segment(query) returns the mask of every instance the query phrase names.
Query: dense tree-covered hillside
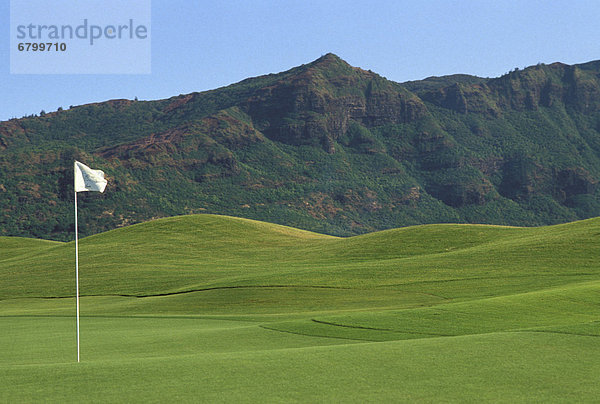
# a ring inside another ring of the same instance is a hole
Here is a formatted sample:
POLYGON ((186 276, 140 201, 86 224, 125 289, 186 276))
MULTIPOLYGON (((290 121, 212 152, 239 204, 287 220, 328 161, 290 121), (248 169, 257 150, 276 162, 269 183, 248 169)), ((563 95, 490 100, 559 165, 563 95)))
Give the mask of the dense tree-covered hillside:
POLYGON ((431 78, 416 82, 394 83, 372 72, 351 66, 333 54, 328 54, 313 62, 284 72, 248 79, 228 87, 155 101, 112 100, 0 123, 0 234, 67 240, 73 237, 73 207, 72 166, 75 159, 105 171, 110 182, 104 194, 80 194, 81 232, 85 235, 152 218, 188 213, 221 213, 269 221, 337 235, 347 235, 418 223, 459 222, 523 225, 549 224, 600 215, 600 61, 571 66, 562 64, 539 65, 491 79, 460 75, 431 78))

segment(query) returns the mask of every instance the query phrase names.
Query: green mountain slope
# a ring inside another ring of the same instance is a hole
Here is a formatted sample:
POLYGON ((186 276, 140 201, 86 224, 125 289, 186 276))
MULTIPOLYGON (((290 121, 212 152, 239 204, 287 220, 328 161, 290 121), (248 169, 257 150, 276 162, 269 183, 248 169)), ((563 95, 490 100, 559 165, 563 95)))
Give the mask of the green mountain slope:
POLYGON ((106 194, 81 196, 82 234, 89 235, 153 218, 194 213, 218 213, 269 221, 323 233, 345 236, 416 224, 454 222, 528 226, 561 223, 600 215, 600 84, 598 63, 537 65, 492 79, 458 75, 429 78, 418 82, 394 83, 372 72, 353 67, 331 53, 312 62, 283 72, 249 79, 220 89, 152 101, 113 100, 0 123, 0 235, 35 237, 68 241, 73 235, 72 163, 75 158, 107 172, 109 183, 106 194))

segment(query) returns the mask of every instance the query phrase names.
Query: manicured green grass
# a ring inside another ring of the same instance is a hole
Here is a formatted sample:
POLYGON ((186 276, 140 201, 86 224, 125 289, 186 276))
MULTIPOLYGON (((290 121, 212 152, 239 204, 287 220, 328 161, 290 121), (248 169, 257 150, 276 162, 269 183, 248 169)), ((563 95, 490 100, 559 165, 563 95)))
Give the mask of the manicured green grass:
POLYGON ((56 328, 72 328, 65 318, 41 319, 17 318, 18 327, 33 332, 41 346, 21 358, 11 353, 10 364, 0 363, 0 375, 3 381, 1 400, 9 402, 51 401, 58 402, 162 402, 168 401, 203 402, 388 402, 392 401, 459 402, 469 401, 534 402, 594 402, 598 396, 597 376, 600 369, 600 351, 596 337, 541 333, 500 333, 373 343, 336 343, 334 339, 318 339, 268 331, 255 326, 219 320, 175 319, 111 319, 99 318, 86 320, 88 342, 83 345, 87 356, 81 364, 73 363, 56 334, 56 328), (49 342, 46 333, 55 341, 49 342))
POLYGON ((337 238, 244 219, 202 215, 158 220, 93 236, 80 241, 81 324, 82 364, 75 361, 74 243, 51 243, 38 240, 0 238, 0 358, 0 402, 161 402, 177 400, 187 402, 318 402, 463 401, 594 402, 600 394, 597 376, 600 370, 600 218, 537 229, 467 225, 428 225, 380 232, 349 238, 337 238))

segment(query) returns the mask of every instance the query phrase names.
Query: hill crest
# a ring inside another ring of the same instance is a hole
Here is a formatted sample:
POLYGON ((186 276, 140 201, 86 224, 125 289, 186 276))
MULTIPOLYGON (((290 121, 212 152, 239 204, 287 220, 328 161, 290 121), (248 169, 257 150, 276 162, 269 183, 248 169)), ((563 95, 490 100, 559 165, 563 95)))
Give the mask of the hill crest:
MULTIPOLYGON (((367 288, 416 284, 425 279, 442 282, 449 279, 461 282, 496 283, 495 279, 505 279, 509 289, 513 278, 522 284, 524 276, 534 277, 547 286, 570 282, 571 276, 585 282, 597 270, 597 255, 594 236, 600 227, 600 218, 547 227, 521 228, 475 225, 437 224, 389 230, 345 238, 339 238, 254 220, 212 215, 193 215, 160 219, 91 236, 80 240, 80 268, 85 277, 82 286, 85 295, 116 295, 139 296, 162 295, 217 288, 286 286, 321 288, 367 288), (562 274, 556 279, 547 279, 542 275, 557 270, 562 274)), ((0 249, 3 253, 0 270, 3 286, 0 299, 31 297, 67 297, 73 294, 73 244, 0 237, 0 249)))

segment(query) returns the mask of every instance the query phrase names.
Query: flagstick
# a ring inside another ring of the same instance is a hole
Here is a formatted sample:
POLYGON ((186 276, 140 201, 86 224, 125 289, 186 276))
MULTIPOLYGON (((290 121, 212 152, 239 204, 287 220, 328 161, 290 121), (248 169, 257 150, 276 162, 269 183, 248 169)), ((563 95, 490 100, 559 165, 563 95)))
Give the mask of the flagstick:
POLYGON ((75 192, 75 239, 76 261, 76 307, 77 313, 76 317, 77 329, 77 361, 80 362, 80 347, 79 314, 79 291, 78 256, 78 229, 77 206, 77 192, 75 192))
POLYGON ((74 165, 74 186, 75 226, 76 274, 76 281, 77 331, 77 361, 80 362, 80 313, 79 290, 79 271, 78 248, 78 237, 77 192, 80 191, 93 191, 104 192, 107 182, 107 181, 104 177, 104 172, 100 170, 94 170, 75 160, 74 165))

